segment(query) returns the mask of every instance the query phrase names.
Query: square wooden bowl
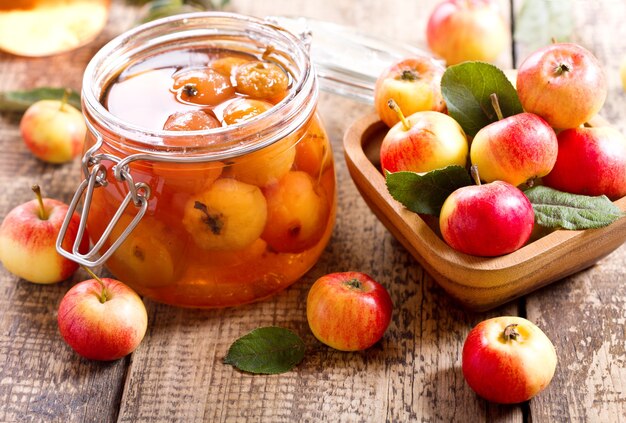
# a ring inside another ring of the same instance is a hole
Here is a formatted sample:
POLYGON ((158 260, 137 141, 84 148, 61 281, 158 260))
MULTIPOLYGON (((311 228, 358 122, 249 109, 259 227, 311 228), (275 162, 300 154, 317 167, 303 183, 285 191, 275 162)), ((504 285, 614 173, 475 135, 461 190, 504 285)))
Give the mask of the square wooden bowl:
MULTIPOLYGON (((387 189, 384 176, 379 169, 379 150, 381 141, 388 129, 378 118, 375 113, 355 121, 344 135, 344 153, 350 174, 361 194, 370 208, 387 228, 442 287, 450 295, 466 308, 477 311, 491 309, 590 266, 620 246, 626 239, 626 218, 622 218, 607 227, 582 231, 556 230, 534 240, 515 252, 500 257, 490 258, 477 257, 458 252, 447 245, 438 234, 438 220, 430 216, 422 216, 410 211, 391 197, 387 189)), ((626 196, 614 202, 621 210, 626 211, 626 196)))

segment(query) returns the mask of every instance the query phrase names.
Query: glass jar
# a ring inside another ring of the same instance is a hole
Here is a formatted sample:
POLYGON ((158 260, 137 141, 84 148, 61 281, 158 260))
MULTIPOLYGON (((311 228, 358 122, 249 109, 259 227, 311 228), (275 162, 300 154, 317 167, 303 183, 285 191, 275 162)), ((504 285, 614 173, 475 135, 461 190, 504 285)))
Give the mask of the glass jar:
POLYGON ((259 19, 228 13, 203 12, 162 19, 136 28, 111 41, 96 54, 87 67, 83 82, 83 111, 89 128, 83 160, 84 179, 69 207, 83 201, 83 221, 93 245, 90 253, 59 251, 64 255, 88 266, 105 265, 113 275, 141 294, 160 302, 187 307, 218 307, 238 305, 265 298, 295 282, 315 264, 329 240, 335 219, 336 199, 334 166, 330 144, 316 111, 318 92, 317 80, 303 42, 289 32, 259 19), (287 95, 266 112, 240 123, 201 131, 173 131, 149 129, 107 111, 103 100, 113 81, 130 66, 149 62, 149 58, 165 52, 185 52, 198 47, 249 55, 276 63, 290 75, 291 84, 287 95))

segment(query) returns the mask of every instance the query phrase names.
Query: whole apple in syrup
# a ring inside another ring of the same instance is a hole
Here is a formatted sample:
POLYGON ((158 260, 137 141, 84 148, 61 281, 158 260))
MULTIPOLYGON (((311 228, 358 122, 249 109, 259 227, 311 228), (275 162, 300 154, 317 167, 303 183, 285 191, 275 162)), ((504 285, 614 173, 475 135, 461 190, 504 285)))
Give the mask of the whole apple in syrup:
POLYGON ((559 146, 556 164, 550 173, 543 178, 544 184, 556 189, 576 194, 595 196, 605 195, 613 201, 626 195, 626 138, 616 129, 612 127, 581 127, 568 129, 560 132, 557 138, 559 146))
POLYGON ((333 348, 343 351, 355 351, 367 349, 380 340, 385 332, 390 322, 393 307, 391 299, 385 288, 366 274, 358 272, 340 272, 326 275, 318 279, 310 289, 307 299, 307 319, 312 332, 319 341, 333 348))
POLYGON ((462 371, 469 386, 480 396, 491 402, 507 404, 524 402, 536 395, 548 386, 555 372, 557 361, 556 351, 552 343, 540 328, 524 318, 512 316, 502 316, 483 321, 471 330, 464 343, 462 355, 462 371))
POLYGON ((557 158, 558 146, 556 134, 546 121, 534 114, 528 113, 523 113, 503 118, 496 95, 492 94, 491 98, 499 120, 484 127, 475 136, 471 143, 470 156, 472 164, 477 166, 482 180, 492 182, 497 180, 504 181, 516 186, 528 181, 532 184, 533 179, 548 174, 552 169, 557 158))
POLYGON ((429 18, 426 35, 428 44, 431 50, 446 60, 448 66, 471 60, 486 61, 494 61, 508 44, 510 39, 510 31, 497 5, 495 0, 447 0, 440 3, 433 11, 429 18))
POLYGON ((87 269, 93 278, 79 283, 70 289, 63 298, 58 308, 58 324, 61 335, 68 345, 80 355, 88 359, 109 361, 119 359, 134 351, 142 340, 147 329, 147 313, 141 298, 127 286, 119 281, 108 278, 100 278, 87 269))
POLYGON ((510 253, 522 247, 530 237, 534 224, 534 213, 531 203, 521 190, 506 182, 498 181, 481 185, 479 176, 476 167, 472 165, 472 174, 477 185, 463 187, 456 190, 445 200, 440 213, 439 222, 442 236, 446 243, 456 250, 467 254, 479 256, 498 256, 510 253))
POLYGON ((86 131, 86 126, 82 113, 64 101, 54 100, 41 100, 31 105, 24 114, 20 122, 20 131, 26 145, 35 156, 44 161, 57 164, 70 161, 82 152, 86 131))
MULTIPOLYGON (((42 198, 39 186, 36 185, 32 188, 38 198, 18 206, 9 212, 0 226, 0 260, 8 271, 30 282, 46 284, 58 282, 69 278, 79 266, 75 263, 61 256, 56 250, 56 240, 68 210, 68 205, 54 199, 42 198)), ((74 213, 70 221, 65 238, 62 244, 63 248, 71 251, 77 235, 80 218, 78 214, 74 213)), ((85 253, 88 247, 88 239, 86 234, 81 241, 79 251, 85 253)))
POLYGON ((442 95, 440 86, 442 76, 445 71, 444 66, 430 57, 416 56, 403 59, 391 65, 382 72, 376 82, 374 93, 374 104, 380 119, 390 127, 400 121, 399 115, 388 107, 388 100, 393 99, 400 108, 407 116, 416 112, 429 110, 443 112, 447 109, 442 95))
POLYGON ((468 147, 467 139, 461 127, 453 118, 440 112, 428 111, 417 112, 406 118, 393 100, 389 100, 389 106, 398 114, 400 121, 389 130, 382 142, 380 150, 381 164, 383 171, 395 172, 400 171, 426 172, 452 165, 466 166, 468 147))
POLYGON ((536 51, 523 61, 518 70, 516 85, 520 101, 525 111, 539 115, 543 118, 554 128, 564 129, 578 127, 598 113, 605 101, 608 89, 606 79, 599 62, 589 51, 578 45, 570 43, 555 43, 536 51))

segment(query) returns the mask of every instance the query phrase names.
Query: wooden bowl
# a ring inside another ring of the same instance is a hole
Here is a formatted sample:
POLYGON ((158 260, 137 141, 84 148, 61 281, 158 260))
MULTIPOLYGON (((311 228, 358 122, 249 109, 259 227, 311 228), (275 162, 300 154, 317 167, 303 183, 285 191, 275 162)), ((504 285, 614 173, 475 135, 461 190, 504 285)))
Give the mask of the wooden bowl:
MULTIPOLYGON (((422 216, 410 211, 391 197, 385 184, 385 178, 379 170, 379 150, 381 141, 388 129, 378 118, 375 113, 364 117, 352 124, 344 136, 344 153, 350 174, 366 203, 387 228, 442 287, 450 295, 466 308, 477 311, 483 311, 493 308, 588 267, 620 246, 626 239, 626 218, 622 218, 607 227, 582 231, 556 230, 534 240, 515 252, 500 257, 490 258, 477 257, 461 253, 449 247, 438 234, 438 220, 431 216, 422 216)), ((626 211, 626 196, 614 202, 621 210, 626 211)))

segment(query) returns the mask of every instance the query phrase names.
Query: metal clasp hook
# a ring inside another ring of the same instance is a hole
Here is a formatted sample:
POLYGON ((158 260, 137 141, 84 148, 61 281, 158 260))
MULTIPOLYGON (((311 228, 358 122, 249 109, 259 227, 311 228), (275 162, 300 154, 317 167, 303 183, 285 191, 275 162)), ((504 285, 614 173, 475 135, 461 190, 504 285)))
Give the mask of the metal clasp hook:
POLYGON ((83 172, 85 177, 73 197, 56 241, 56 249, 59 254, 82 265, 89 267, 96 267, 102 265, 126 239, 135 228, 146 212, 151 192, 150 187, 143 182, 135 183, 131 175, 128 162, 122 163, 118 157, 108 154, 95 154, 103 144, 103 138, 89 126, 92 133, 96 136, 97 142, 85 154, 82 161, 83 172), (129 191, 122 202, 100 238, 87 253, 83 254, 79 251, 80 244, 85 232, 94 189, 108 184, 106 167, 100 162, 104 159, 115 162, 114 173, 116 179, 127 184, 129 191), (138 209, 137 214, 117 239, 104 253, 99 253, 131 201, 138 209), (63 243, 72 217, 83 195, 84 199, 76 239, 70 251, 63 249, 63 243))

